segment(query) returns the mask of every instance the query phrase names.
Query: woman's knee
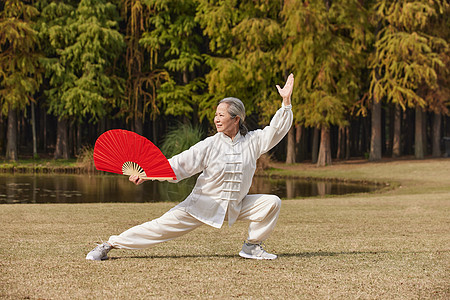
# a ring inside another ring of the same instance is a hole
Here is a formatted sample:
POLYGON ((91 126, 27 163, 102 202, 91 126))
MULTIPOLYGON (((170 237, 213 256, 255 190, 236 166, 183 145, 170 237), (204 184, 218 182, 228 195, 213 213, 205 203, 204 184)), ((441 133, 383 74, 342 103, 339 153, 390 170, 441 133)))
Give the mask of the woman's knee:
POLYGON ((278 196, 274 195, 267 195, 267 202, 269 206, 270 204, 272 208, 276 210, 279 210, 281 206, 281 200, 278 196))

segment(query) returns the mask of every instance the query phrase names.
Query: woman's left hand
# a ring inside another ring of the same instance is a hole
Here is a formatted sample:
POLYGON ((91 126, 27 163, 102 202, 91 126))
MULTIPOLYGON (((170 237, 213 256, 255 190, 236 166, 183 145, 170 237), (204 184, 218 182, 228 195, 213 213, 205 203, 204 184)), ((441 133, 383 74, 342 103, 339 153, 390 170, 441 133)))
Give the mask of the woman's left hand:
POLYGON ((281 89, 279 85, 276 85, 277 88, 280 95, 283 99, 283 104, 286 105, 290 105, 291 103, 291 97, 293 89, 294 81, 294 77, 292 73, 289 75, 284 87, 282 88, 281 89))
POLYGON ((147 180, 143 179, 136 175, 130 175, 129 180, 130 181, 134 183, 135 185, 139 185, 143 183, 143 182, 147 180))

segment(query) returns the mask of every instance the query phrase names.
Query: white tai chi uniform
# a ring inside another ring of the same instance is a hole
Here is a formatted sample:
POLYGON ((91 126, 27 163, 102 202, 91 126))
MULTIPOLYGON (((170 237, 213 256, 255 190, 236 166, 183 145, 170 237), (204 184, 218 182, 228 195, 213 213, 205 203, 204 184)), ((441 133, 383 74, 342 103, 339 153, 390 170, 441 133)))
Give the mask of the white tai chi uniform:
POLYGON ((221 132, 209 137, 193 146, 189 149, 171 158, 169 162, 179 181, 201 172, 191 193, 186 199, 159 218, 153 220, 131 228, 117 236, 111 236, 108 242, 115 248, 134 249, 140 249, 149 247, 155 244, 173 239, 191 231, 205 223, 217 228, 221 227, 226 217, 230 226, 237 220, 251 220, 248 232, 248 243, 258 243, 264 241, 274 229, 280 211, 281 201, 276 195, 247 195, 251 185, 258 158, 279 143, 289 130, 292 124, 293 117, 291 106, 283 106, 276 113, 267 127, 249 132, 244 137, 239 133, 232 139, 221 132))

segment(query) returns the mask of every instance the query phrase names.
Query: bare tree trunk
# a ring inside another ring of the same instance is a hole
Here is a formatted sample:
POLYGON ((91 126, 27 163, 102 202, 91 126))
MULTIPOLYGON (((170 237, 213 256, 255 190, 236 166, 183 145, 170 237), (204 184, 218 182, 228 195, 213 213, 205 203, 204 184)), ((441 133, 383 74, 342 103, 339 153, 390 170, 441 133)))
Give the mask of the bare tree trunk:
MULTIPOLYGON (((143 113, 142 115, 143 109, 143 103, 141 97, 136 97, 136 107, 134 113, 134 131, 139 134, 142 135, 143 135, 143 113)), ((136 85, 140 84, 138 82, 134 82, 135 86, 136 85)))
POLYGON ((295 125, 295 143, 296 161, 298 162, 302 160, 301 157, 301 153, 302 147, 301 142, 302 140, 303 126, 299 125, 295 125))
POLYGON ((303 129, 301 125, 295 125, 295 143, 298 144, 299 144, 301 140, 302 134, 303 129))
POLYGON ((98 122, 97 130, 97 134, 99 135, 105 132, 106 132, 106 123, 104 119, 103 119, 98 122))
POLYGON ((37 146, 36 127, 35 110, 35 106, 33 102, 31 102, 31 117, 32 133, 33 151, 33 158, 37 158, 38 157, 37 150, 37 146))
POLYGON ((427 133, 427 117, 428 119, 427 112, 424 110, 422 110, 422 140, 423 146, 424 156, 426 156, 428 152, 427 133))
POLYGON ((286 164, 294 164, 295 162, 295 129, 292 125, 288 133, 287 145, 287 149, 286 164))
POLYGON ((81 151, 82 145, 82 129, 81 122, 77 122, 76 139, 76 155, 79 155, 81 151))
POLYGON ((382 149, 381 140, 382 142, 381 134, 382 130, 381 129, 381 108, 382 106, 381 101, 376 101, 374 100, 372 104, 371 128, 371 137, 370 148, 369 161, 377 161, 381 160, 382 156, 382 149))
POLYGON ((16 109, 10 109, 8 113, 7 135, 6 140, 7 138, 6 153, 6 157, 5 157, 7 161, 17 161, 18 159, 17 144, 17 114, 16 109))
POLYGON ((345 141, 346 143, 345 134, 345 127, 339 126, 338 133, 338 143, 336 159, 340 159, 344 158, 345 154, 345 141))
POLYGON ((57 135, 56 146, 54 155, 54 159, 61 159, 59 158, 67 159, 69 158, 68 139, 67 123, 67 119, 60 119, 62 120, 58 120, 57 127, 57 135))
POLYGON ((394 120, 393 141, 392 156, 393 157, 395 158, 401 156, 401 119, 402 121, 401 114, 402 114, 400 105, 397 104, 395 105, 394 120))
MULTIPOLYGON (((141 113, 139 113, 143 110, 141 110, 137 113, 135 113, 134 126, 134 128, 135 132, 141 135, 143 134, 143 121, 141 113)), ((141 103, 141 101, 138 102, 141 103)), ((141 106, 140 104, 139 106, 141 106)))
POLYGON ((342 133, 341 126, 339 126, 338 131, 337 144, 337 148, 336 159, 340 159, 342 155, 342 140, 343 138, 342 133))
POLYGON ((317 166, 320 167, 328 165, 331 165, 331 152, 330 133, 330 129, 324 126, 321 129, 321 139, 320 143, 319 154, 317 162, 317 166))
POLYGON ((346 135, 346 151, 345 158, 347 161, 350 157, 351 144, 350 133, 350 129, 348 125, 345 129, 346 135))
POLYGON ((3 148, 5 145, 6 137, 4 135, 4 126, 3 119, 4 118, 0 117, 0 152, 4 151, 3 148))
POLYGON ((156 120, 156 119, 152 121, 152 134, 153 136, 152 141, 156 146, 158 142, 158 137, 157 124, 158 124, 156 120))
POLYGON ((417 106, 415 110, 415 158, 419 159, 423 159, 424 157, 423 136, 423 112, 421 107, 417 106))
POLYGON ((432 141, 432 156, 435 157, 440 157, 441 155, 440 143, 441 137, 441 125, 442 115, 439 113, 434 112, 433 116, 433 120, 432 141))
POLYGON ((76 153, 74 146, 76 144, 74 138, 75 140, 75 134, 73 124, 73 122, 67 122, 68 128, 68 143, 67 141, 68 149, 68 157, 70 157, 74 154, 76 153))
POLYGON ((38 136, 39 138, 39 146, 44 152, 45 154, 47 151, 47 114, 45 109, 41 106, 40 107, 39 111, 40 123, 39 132, 40 132, 38 136))
POLYGON ((319 130, 318 128, 314 128, 313 138, 312 157, 312 163, 317 163, 318 158, 319 146, 319 130))

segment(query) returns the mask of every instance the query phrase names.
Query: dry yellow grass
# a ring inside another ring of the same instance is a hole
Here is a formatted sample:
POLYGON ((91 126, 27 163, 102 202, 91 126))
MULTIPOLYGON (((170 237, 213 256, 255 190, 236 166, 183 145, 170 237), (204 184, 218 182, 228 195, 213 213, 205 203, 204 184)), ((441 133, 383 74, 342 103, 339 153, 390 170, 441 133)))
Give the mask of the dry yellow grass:
POLYGON ((237 223, 230 228, 226 226, 219 230, 205 226, 179 239, 141 251, 114 250, 110 253, 113 259, 102 262, 87 262, 84 258, 96 241, 158 216, 172 207, 174 203, 98 204, 32 204, 0 206, 0 298, 11 299, 205 299, 259 299, 450 299, 450 160, 435 160, 340 164, 320 169, 307 165, 288 166, 282 173, 292 175, 397 182, 401 187, 380 193, 333 197, 284 200, 278 225, 273 235, 266 243, 266 248, 280 256, 276 261, 257 261, 240 259, 237 254, 246 235, 247 223, 237 223))

